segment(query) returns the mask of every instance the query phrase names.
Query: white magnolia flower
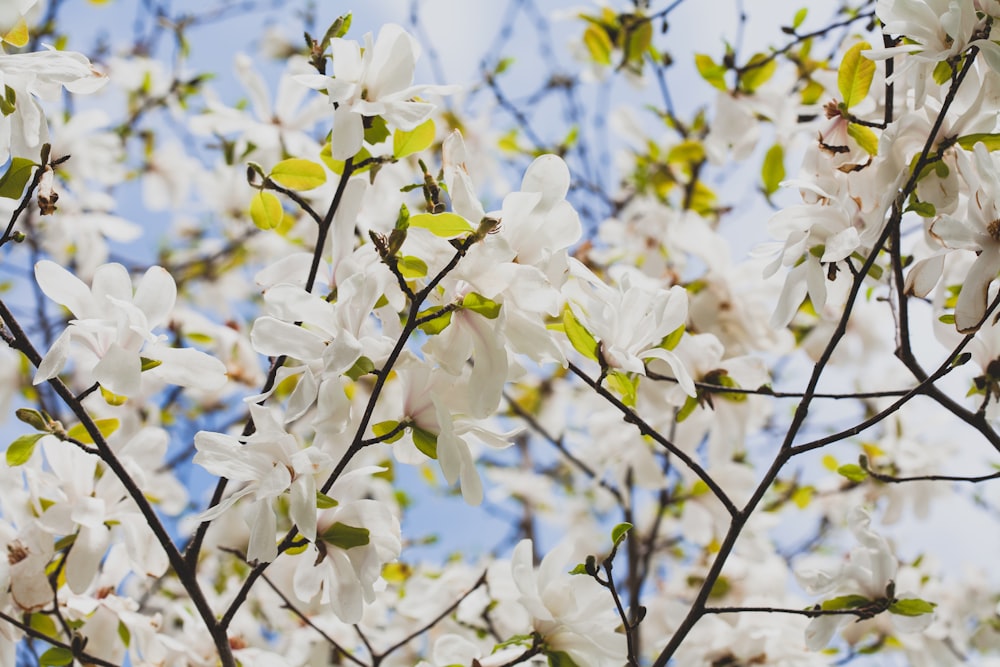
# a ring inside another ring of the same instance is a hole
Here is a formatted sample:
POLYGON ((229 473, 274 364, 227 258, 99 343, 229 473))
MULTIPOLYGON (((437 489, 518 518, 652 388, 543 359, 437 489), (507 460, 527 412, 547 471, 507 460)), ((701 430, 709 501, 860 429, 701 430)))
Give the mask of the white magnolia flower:
POLYGON ((430 103, 413 101, 418 94, 430 91, 441 93, 453 92, 454 88, 428 85, 412 86, 415 64, 421 50, 416 40, 401 27, 393 23, 381 27, 377 40, 373 41, 371 33, 366 34, 364 47, 354 41, 337 38, 330 40, 334 72, 332 76, 302 75, 296 77, 299 82, 317 90, 326 90, 331 104, 336 104, 331 148, 334 159, 344 160, 355 155, 362 147, 364 135, 364 116, 380 116, 393 126, 405 130, 411 130, 428 118, 435 106, 430 103))
POLYGON ((64 332, 58 337, 40 363, 34 379, 35 385, 50 379, 60 373, 70 357, 71 341, 81 344, 96 361, 89 372, 91 378, 116 395, 133 396, 141 391, 143 359, 161 362, 146 372, 169 384, 197 387, 210 391, 220 389, 226 382, 225 366, 215 358, 191 348, 175 348, 166 344, 166 337, 152 333, 153 329, 167 321, 176 299, 176 286, 172 277, 164 268, 156 266, 149 269, 133 291, 131 278, 124 266, 115 263, 103 265, 96 270, 90 287, 56 263, 45 260, 35 265, 35 277, 43 292, 52 300, 66 307, 75 317, 64 332))
MULTIPOLYGON (((890 596, 899 599, 911 597, 894 591, 898 567, 898 563, 887 541, 870 528, 871 518, 863 508, 857 507, 848 516, 849 527, 859 544, 852 550, 848 559, 835 572, 817 568, 802 568, 796 572, 796 578, 809 594, 825 596, 829 599, 859 596, 875 603, 890 596)), ((836 630, 856 617, 850 614, 829 614, 817 616, 811 620, 805 632, 806 645, 814 651, 826 647, 836 630)), ((922 631, 933 621, 933 614, 906 615, 893 613, 892 618, 898 630, 906 632, 922 631)))
POLYGON ((58 98, 63 88, 72 93, 87 94, 95 91, 106 83, 106 77, 95 70, 86 57, 79 53, 50 50, 21 54, 0 54, 0 85, 5 91, 9 103, 13 99, 13 111, 0 114, 0 163, 7 161, 11 155, 29 157, 35 155, 42 144, 48 142, 48 130, 44 112, 37 99, 49 100, 58 98))
POLYGON ((253 500, 248 521, 252 530, 246 558, 251 562, 272 562, 277 556, 276 540, 277 526, 274 502, 286 493, 290 495, 289 512, 299 531, 309 540, 315 539, 317 523, 316 514, 316 478, 334 467, 330 457, 315 447, 302 447, 296 437, 284 430, 278 414, 274 410, 253 403, 249 407, 256 431, 248 437, 240 438, 201 430, 194 437, 198 452, 192 461, 210 472, 244 484, 220 503, 203 513, 201 520, 213 520, 242 498, 249 497, 253 500))
POLYGON ((619 622, 608 592, 590 577, 576 576, 568 574, 569 544, 565 542, 544 557, 537 571, 532 564, 532 544, 530 540, 523 540, 515 547, 511 560, 511 576, 519 594, 518 603, 530 614, 532 629, 541 635, 549 651, 566 653, 576 664, 603 667, 617 666, 624 662, 626 654, 626 637, 615 630, 619 622))
POLYGON ((689 396, 696 396, 696 390, 690 374, 678 356, 672 351, 661 345, 667 336, 686 324, 688 303, 684 287, 676 286, 666 289, 651 285, 647 278, 636 272, 622 274, 618 287, 608 286, 578 261, 571 259, 570 270, 580 280, 567 283, 565 290, 568 295, 567 301, 577 318, 600 343, 602 357, 609 368, 645 375, 644 361, 651 359, 659 359, 667 363, 673 371, 679 384, 689 396))

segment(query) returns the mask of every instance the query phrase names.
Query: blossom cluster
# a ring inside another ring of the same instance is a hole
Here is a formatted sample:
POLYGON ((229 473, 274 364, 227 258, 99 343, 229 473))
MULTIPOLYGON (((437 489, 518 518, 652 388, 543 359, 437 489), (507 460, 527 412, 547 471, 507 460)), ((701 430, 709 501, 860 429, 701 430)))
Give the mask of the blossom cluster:
MULTIPOLYGON (((155 38, 89 58, 33 39, 57 35, 59 4, 20 0, 1 7, 0 188, 0 265, 18 276, 18 290, 0 294, 0 404, 18 418, 0 478, 0 664, 35 653, 41 664, 226 665, 597 665, 843 664, 859 655, 898 652, 914 664, 957 665, 972 657, 996 660, 999 593, 980 584, 981 573, 943 567, 931 541, 897 551, 892 525, 924 520, 938 501, 994 507, 996 498, 951 491, 949 482, 984 483, 997 477, 988 460, 1000 447, 1000 217, 999 46, 992 33, 1000 3, 983 0, 877 0, 813 32, 804 9, 782 31, 786 45, 758 53, 696 54, 693 69, 716 100, 688 118, 674 108, 660 38, 676 3, 630 3, 572 13, 578 74, 549 77, 527 107, 560 95, 576 110, 578 87, 624 79, 652 95, 641 120, 624 106, 610 111, 619 159, 595 158, 595 127, 547 143, 503 89, 511 60, 484 61, 481 87, 421 84, 421 40, 395 23, 356 39, 350 13, 299 45, 270 30, 260 45, 282 68, 273 91, 254 55, 236 54, 233 67, 246 99, 230 103, 208 77, 156 60, 155 38), (421 550, 485 536, 490 546, 434 561, 421 550), (421 506, 440 504, 484 525, 460 525, 436 509, 429 531, 419 527, 421 506), (727 235, 733 220, 757 224, 746 258, 727 235), (754 174, 753 193, 716 191, 737 168, 754 174), (134 257, 129 244, 156 231, 157 255, 134 257), (477 120, 475 96, 487 94, 498 104, 477 120), (516 122, 506 134, 493 126, 502 111, 516 122)), ((153 20, 155 36, 171 33, 183 61, 195 15, 153 20)))

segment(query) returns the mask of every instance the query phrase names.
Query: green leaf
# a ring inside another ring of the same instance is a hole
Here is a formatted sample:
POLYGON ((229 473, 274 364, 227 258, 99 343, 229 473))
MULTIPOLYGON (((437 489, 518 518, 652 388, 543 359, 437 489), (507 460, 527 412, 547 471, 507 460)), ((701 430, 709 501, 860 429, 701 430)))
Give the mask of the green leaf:
POLYGON ((404 256, 399 258, 397 266, 402 276, 406 279, 415 279, 423 277, 427 275, 428 268, 426 263, 420 258, 413 256, 404 256))
POLYGON ((611 54, 613 49, 613 45, 606 31, 600 27, 590 24, 585 30, 583 36, 583 42, 587 50, 594 62, 600 65, 609 66, 611 63, 611 54))
MULTIPOLYGON (((439 334, 450 325, 451 319, 454 311, 448 310, 443 312, 438 316, 419 325, 419 329, 428 335, 435 335, 439 334)), ((442 307, 437 307, 420 314, 423 315, 428 315, 436 311, 443 311, 442 307)))
POLYGON ((667 350, 674 350, 680 342, 686 329, 686 325, 682 324, 676 329, 667 335, 661 342, 659 346, 660 347, 667 350))
POLYGON ((917 598, 911 598, 909 599, 902 599, 894 601, 889 607, 890 613, 906 616, 918 616, 926 614, 933 613, 936 604, 917 598))
POLYGON ((695 396, 688 396, 684 404, 678 412, 675 421, 680 423, 690 416, 699 405, 699 399, 695 396))
POLYGON ((364 129, 364 141, 372 145, 379 144, 389 137, 390 133, 388 129, 386 121, 380 116, 372 116, 369 121, 369 126, 364 129))
MULTIPOLYGON (((381 438, 394 431, 399 427, 400 422, 392 420, 375 423, 372 427, 372 431, 376 438, 381 438)), ((381 441, 383 442, 390 443, 397 441, 403 436, 404 430, 400 429, 389 438, 381 441)))
POLYGON ((977 143, 983 143, 988 151, 1000 150, 1000 134, 994 133, 975 133, 959 137, 956 141, 963 149, 971 151, 977 143))
POLYGON ((598 361, 597 349, 598 345, 596 338, 579 322, 569 305, 565 304, 563 311, 562 322, 567 337, 574 348, 585 357, 594 361, 598 361))
POLYGON ((488 319, 496 319, 499 315, 502 305, 475 292, 470 292, 464 297, 462 303, 462 307, 483 316, 488 319))
POLYGON ((942 85, 946 82, 950 80, 955 70, 953 68, 952 64, 947 61, 949 60, 943 60, 938 62, 933 71, 932 75, 933 79, 938 85, 942 85))
POLYGON ((625 60, 641 67, 645 53, 649 48, 652 42, 653 32, 652 22, 648 20, 643 20, 626 33, 626 42, 624 48, 625 60))
POLYGON ((7 170, 0 179, 0 197, 17 200, 21 198, 24 189, 31 177, 34 169, 37 165, 30 160, 19 157, 13 157, 7 170))
POLYGON ((373 361, 369 358, 361 355, 350 369, 344 373, 348 377, 355 382, 362 376, 372 373, 375 369, 373 361))
POLYGON ((5 116, 11 115, 16 109, 16 91, 8 85, 5 85, 4 96, 0 100, 0 112, 5 116))
POLYGON ((444 238, 453 238, 465 233, 474 231, 470 223, 462 217, 454 213, 447 213, 431 214, 425 213, 411 216, 409 220, 409 226, 427 229, 437 236, 444 238))
POLYGON ((17 419, 27 424, 36 430, 48 433, 50 430, 49 421, 44 414, 36 410, 28 408, 20 408, 15 411, 17 419))
POLYGON ((695 54, 695 62, 697 70, 704 80, 714 87, 723 91, 727 90, 727 85, 725 80, 726 66, 715 63, 711 57, 705 54, 695 54))
POLYGON ((574 575, 579 575, 583 574, 584 575, 588 574, 585 563, 578 563, 573 569, 569 571, 569 574, 574 575))
POLYGON ((151 370, 163 364, 161 360, 147 358, 145 357, 140 357, 141 363, 141 372, 146 372, 144 371, 151 370))
POLYGON ((35 448, 37 441, 45 435, 45 433, 35 433, 21 436, 15 439, 8 447, 6 451, 6 462, 8 466, 13 467, 22 465, 28 461, 31 457, 35 448))
POLYGON ((627 374, 619 371, 612 371, 607 374, 606 381, 608 386, 620 396, 623 404, 630 407, 635 407, 637 398, 637 389, 639 378, 638 376, 631 377, 627 374))
POLYGON ((560 651, 550 651, 545 653, 548 659, 548 663, 549 667, 582 667, 572 659, 566 652, 560 651))
POLYGON ((775 144, 767 151, 762 165, 761 174, 765 194, 769 196, 778 190, 780 182, 784 180, 786 174, 784 164, 784 153, 782 144, 775 144))
POLYGON ((758 88, 769 80, 773 75, 777 68, 777 58, 771 58, 769 60, 767 55, 762 53, 756 53, 748 61, 740 78, 740 85, 741 89, 748 93, 754 93, 758 88))
POLYGON ((835 611, 860 608, 871 603, 872 601, 862 595, 849 595, 841 596, 826 600, 821 603, 821 609, 825 611, 835 611))
POLYGON ((802 89, 800 93, 800 97, 802 104, 810 105, 817 103, 826 90, 823 85, 811 79, 810 79, 802 89))
POLYGON ((273 229, 279 225, 283 219, 284 213, 283 208, 278 198, 273 193, 261 191, 252 197, 250 207, 250 213, 251 219, 256 226, 263 230, 268 230, 273 229))
POLYGON ((325 46, 329 40, 336 38, 342 38, 348 31, 352 23, 352 12, 348 12, 335 19, 326 32, 323 39, 321 46, 325 46))
POLYGON ((910 202, 909 206, 907 207, 906 211, 912 211, 925 218, 932 218, 936 216, 936 208, 931 202, 922 202, 914 200, 910 202))
POLYGON ((837 473, 851 481, 857 483, 863 482, 868 476, 867 472, 857 464, 846 464, 841 466, 837 469, 837 473))
POLYGON ((128 399, 128 396, 119 395, 112 392, 103 386, 99 388, 102 399, 109 405, 114 406, 120 406, 126 403, 128 399))
POLYGON ((304 191, 313 189, 322 185, 326 182, 326 172, 320 164, 305 159, 291 158, 280 162, 274 166, 269 175, 271 180, 291 190, 304 191))
POLYGON ((795 14, 793 18, 792 24, 792 28, 795 29, 799 28, 802 24, 807 16, 808 12, 808 8, 800 8, 795 14))
POLYGON ((411 131, 395 130, 393 134, 393 155, 399 159, 424 150, 431 146, 435 137, 435 125, 432 119, 428 119, 411 131))
POLYGON ((876 68, 875 63, 861 55, 861 51, 872 48, 870 44, 862 41, 852 46, 845 54, 838 71, 838 86, 844 106, 848 109, 863 100, 868 94, 876 68))
POLYGON ((74 662, 73 652, 68 649, 60 647, 54 647, 45 651, 39 658, 39 665, 42 667, 61 667, 66 665, 70 665, 74 662))
POLYGON ((623 522, 618 524, 612 529, 611 534, 612 541, 615 546, 618 546, 625 538, 629 531, 633 528, 633 524, 627 522, 623 522))
MULTIPOLYGON (((119 420, 115 418, 107 418, 94 420, 95 425, 100 433, 105 439, 117 430, 120 424, 119 420)), ((93 440, 83 424, 77 424, 68 430, 67 435, 70 438, 82 443, 94 444, 93 440)))
POLYGON ((55 623, 49 614, 35 613, 30 615, 29 626, 46 636, 51 637, 58 637, 58 630, 55 623))
POLYGON ((437 437, 436 435, 417 426, 411 425, 411 433, 413 441, 418 450, 433 459, 437 459, 437 437))
POLYGON ((316 494, 316 505, 317 509, 327 509, 335 507, 339 504, 338 501, 324 493, 317 491, 316 494))
POLYGON ((847 130, 848 135, 854 139, 862 149, 866 151, 869 155, 874 155, 878 153, 878 145, 879 141, 877 135, 868 127, 854 123, 848 123, 847 130))
POLYGON ((338 522, 325 530, 319 537, 322 541, 345 550, 360 546, 367 546, 370 542, 370 532, 367 528, 354 527, 338 522))

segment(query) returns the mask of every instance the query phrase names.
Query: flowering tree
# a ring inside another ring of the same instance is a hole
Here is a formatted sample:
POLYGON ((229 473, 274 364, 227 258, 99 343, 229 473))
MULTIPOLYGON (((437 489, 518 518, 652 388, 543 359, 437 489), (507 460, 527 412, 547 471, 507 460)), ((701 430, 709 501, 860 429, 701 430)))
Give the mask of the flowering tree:
POLYGON ((75 46, 61 0, 17 0, 0 5, 0 152, 6 165, 1 181, 0 401, 12 416, 0 489, 0 665, 304 665, 413 666, 824 665, 898 658, 920 666, 998 660, 1000 588, 965 555, 989 529, 949 548, 936 506, 995 530, 999 505, 991 493, 1000 442, 1000 157, 1000 40, 993 39, 996 0, 877 0, 795 12, 754 52, 743 10, 728 41, 708 39, 696 54, 669 51, 682 19, 710 4, 637 0, 550 16, 533 0, 511 2, 473 82, 460 86, 418 74, 421 50, 441 64, 416 0, 406 28, 391 23, 361 35, 351 16, 308 5, 265 32, 259 54, 234 59, 242 102, 220 92, 191 51, 197 29, 272 8, 250 1, 172 12, 171 2, 98 1, 136 14, 133 39, 75 46), (438 515, 431 530, 413 519, 432 495, 445 507, 468 504, 487 527, 438 515), (507 53, 509 38, 528 24, 537 32, 539 53, 507 53), (555 29, 571 35, 572 62, 553 52, 555 29), (918 539, 893 539, 893 525, 921 527, 918 539), (487 536, 490 550, 467 551, 468 534, 487 536), (674 105, 679 76, 688 106, 674 105), (437 539, 452 555, 423 548, 437 539))

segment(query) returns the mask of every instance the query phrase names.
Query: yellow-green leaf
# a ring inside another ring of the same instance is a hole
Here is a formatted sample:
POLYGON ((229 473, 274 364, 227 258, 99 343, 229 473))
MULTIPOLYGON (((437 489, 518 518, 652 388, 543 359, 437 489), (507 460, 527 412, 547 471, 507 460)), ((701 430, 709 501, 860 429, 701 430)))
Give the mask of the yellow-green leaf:
POLYGON ((581 324, 572 311, 568 304, 564 306, 562 320, 564 330, 570 342, 575 349, 587 358, 596 361, 598 360, 597 351, 598 344, 596 338, 581 324))
MULTIPOLYGON (((109 437, 119 427, 120 423, 118 419, 114 418, 107 418, 94 420, 96 426, 101 435, 105 438, 109 437)), ((70 438, 82 443, 94 443, 93 439, 83 424, 77 424, 68 430, 67 435, 70 438)))
POLYGON ((21 197, 25 187, 31 177, 36 164, 30 160, 19 157, 14 157, 11 162, 7 170, 0 179, 0 197, 17 200, 21 197))
POLYGON ((872 48, 868 42, 858 42, 847 51, 838 71, 838 86, 845 108, 850 108, 865 98, 869 91, 875 71, 875 63, 861 55, 861 51, 872 48))
POLYGON ((853 138, 863 150, 864 150, 870 155, 875 155, 878 151, 878 137, 871 129, 865 126, 854 123, 848 123, 847 131, 849 136, 853 138))
POLYGON ((641 65, 645 53, 649 48, 652 41, 653 33, 653 29, 651 21, 647 20, 643 20, 626 33, 626 42, 624 50, 626 59, 628 62, 641 65))
POLYGON ((46 433, 35 433, 21 436, 14 440, 8 447, 6 451, 6 462, 8 466, 13 467, 22 465, 30 459, 33 453, 38 440, 43 437, 46 433))
POLYGON ((784 152, 781 143, 772 146, 766 153, 762 166, 761 174, 765 194, 769 196, 778 190, 780 182, 784 179, 786 174, 784 164, 784 152))
POLYGON ((611 64, 611 54, 613 45, 605 30, 595 25, 590 24, 585 30, 583 36, 583 41, 586 48, 592 59, 598 64, 607 66, 611 64))
POLYGON ((965 135, 958 138, 957 142, 963 149, 971 151, 977 143, 983 143, 988 151, 1000 150, 1000 134, 992 133, 976 133, 965 135))
POLYGON ((250 215, 253 222, 257 227, 263 230, 268 230, 276 228, 281 222, 283 217, 283 209, 280 200, 272 193, 262 191, 253 196, 250 206, 250 215))
POLYGON ((427 275, 428 268, 426 263, 420 258, 413 256, 402 256, 397 265, 400 272, 403 277, 408 280, 420 278, 427 275))
POLYGON ((720 90, 727 90, 725 79, 726 68, 722 65, 716 64, 712 58, 705 54, 695 54, 695 62, 697 70, 704 80, 714 87, 720 90))
POLYGON ((424 150, 433 144, 435 136, 435 124, 431 118, 410 131, 396 129, 393 134, 393 155, 399 159, 424 150))
POLYGON ((466 309, 470 310, 488 319, 496 319, 499 315, 502 305, 475 292, 469 292, 463 299, 462 306, 466 309))
POLYGON ((445 238, 453 238, 465 233, 474 231, 470 223, 462 217, 456 214, 447 212, 436 214, 420 214, 409 217, 409 226, 427 229, 437 236, 445 238))
POLYGON ((413 441, 418 450, 433 459, 437 459, 437 436, 432 433, 414 425, 410 427, 413 441))
POLYGON ((611 371, 606 378, 607 385, 620 396, 624 405, 635 408, 637 396, 638 376, 631 377, 627 374, 617 371, 611 371))
POLYGON ((777 66, 777 60, 762 53, 756 53, 748 61, 740 78, 740 86, 745 92, 752 93, 771 78, 776 70, 777 66))
POLYGON ((271 180, 289 189, 300 191, 310 190, 323 185, 326 181, 326 172, 320 164, 305 159, 291 158, 280 162, 274 166, 269 176, 271 180))
POLYGON ((399 422, 394 420, 390 420, 377 423, 372 426, 372 431, 375 436, 381 439, 386 437, 390 432, 394 434, 382 441, 384 442, 391 443, 400 439, 404 433, 403 429, 396 430, 399 426, 399 422))

